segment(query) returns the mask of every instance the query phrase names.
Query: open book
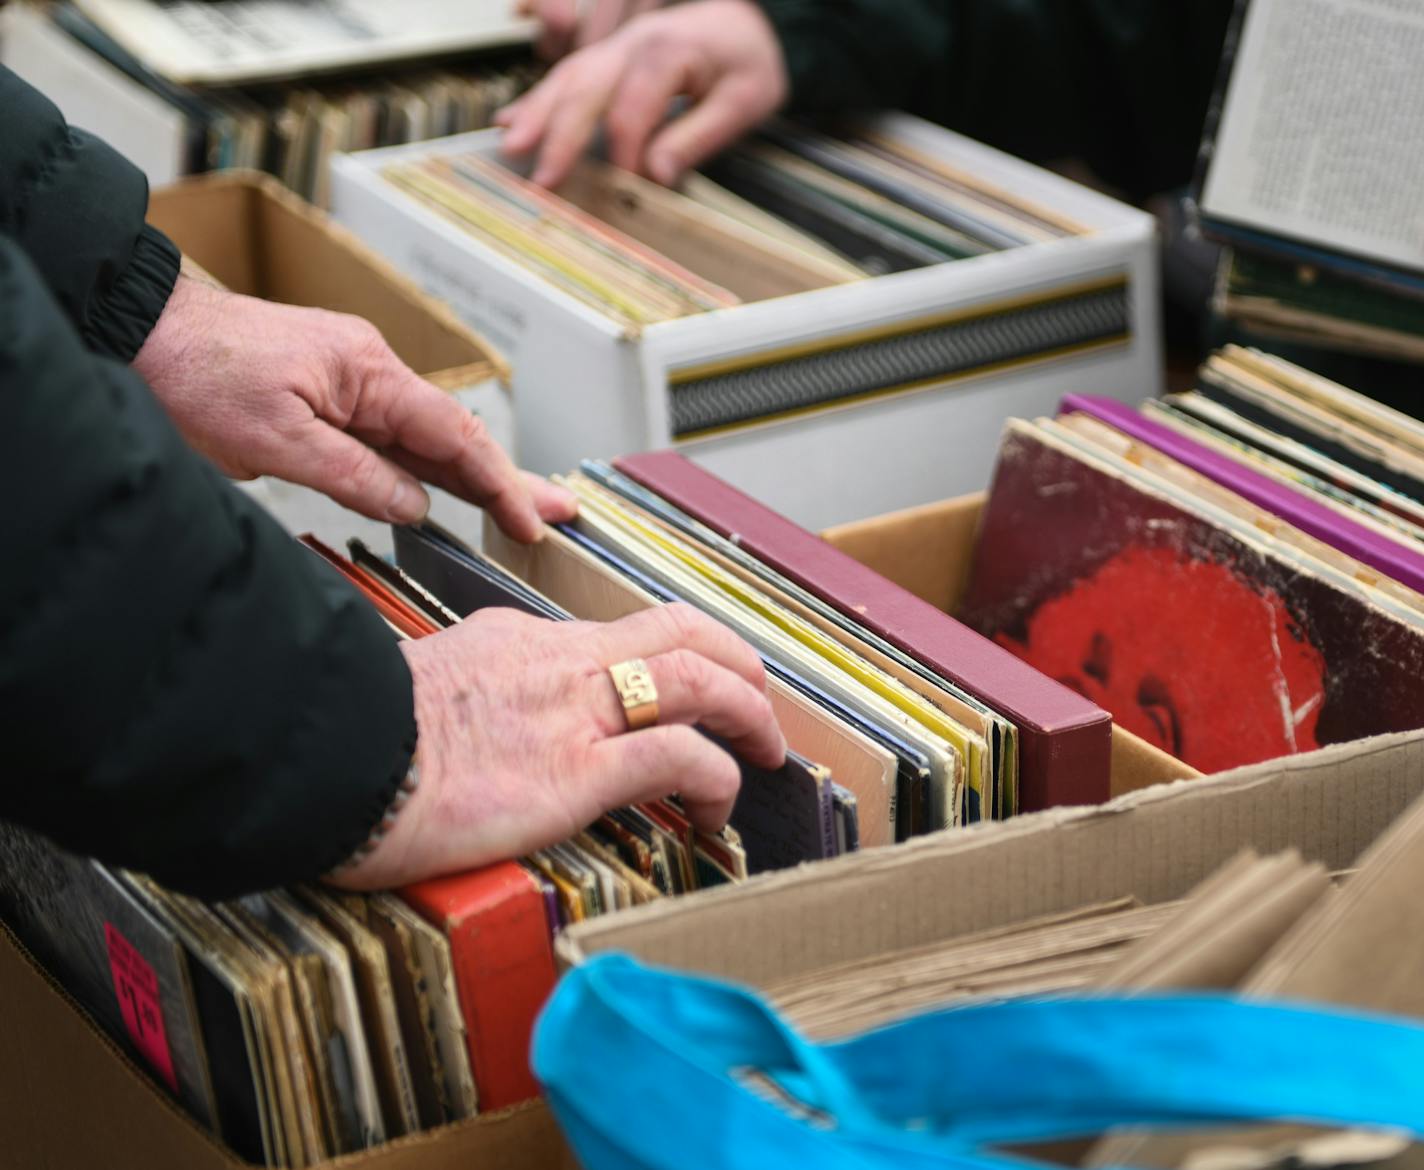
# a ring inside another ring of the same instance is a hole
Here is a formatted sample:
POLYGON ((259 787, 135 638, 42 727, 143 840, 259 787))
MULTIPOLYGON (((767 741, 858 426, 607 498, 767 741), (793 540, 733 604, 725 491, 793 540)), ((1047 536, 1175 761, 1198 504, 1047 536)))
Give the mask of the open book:
POLYGON ((1409 0, 1250 0, 1238 17, 1234 44, 1228 47, 1228 76, 1205 147, 1199 203, 1205 228, 1247 250, 1265 251, 1424 296, 1424 90, 1424 4, 1409 0))
POLYGON ((223 85, 268 80, 526 42, 532 38, 534 22, 518 14, 516 0, 403 0, 398 5, 381 0, 80 0, 83 12, 151 70, 174 82, 223 85))

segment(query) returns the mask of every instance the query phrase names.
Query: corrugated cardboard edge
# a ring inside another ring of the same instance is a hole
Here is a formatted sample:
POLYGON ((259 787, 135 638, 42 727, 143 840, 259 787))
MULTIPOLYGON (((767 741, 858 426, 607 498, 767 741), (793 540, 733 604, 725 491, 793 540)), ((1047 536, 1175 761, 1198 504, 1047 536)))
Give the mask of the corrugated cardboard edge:
MULTIPOLYGON (((1424 780, 1424 733, 1414 732, 1373 738, 1204 778, 1176 782, 1125 795, 1097 808, 1063 808, 947 831, 900 844, 753 879, 742 886, 722 888, 622 912, 613 919, 578 924, 563 933, 555 949, 564 968, 585 961, 591 954, 614 949, 637 949, 642 936, 656 933, 675 916, 680 934, 709 933, 736 913, 739 921, 755 920, 758 910, 808 894, 825 903, 845 906, 844 935, 850 940, 858 929, 855 914, 864 916, 872 878, 883 885, 927 863, 974 854, 1036 837, 1055 844, 1066 859, 1073 851, 1073 839, 1105 825, 1126 824, 1143 812, 1166 813, 1176 806, 1199 805, 1224 828, 1228 801, 1213 802, 1213 798, 1282 784, 1311 773, 1344 769, 1358 777, 1372 771, 1388 776, 1391 769, 1411 769, 1406 796, 1414 795, 1416 771, 1424 780)), ((1311 831, 1334 832, 1362 846, 1382 829, 1393 809, 1381 806, 1358 811, 1349 826, 1320 828, 1322 811, 1295 809, 1271 825, 1271 835, 1291 841, 1307 821, 1311 831)), ((984 897, 1007 906, 1021 891, 945 890, 945 897, 984 897)), ((899 912, 914 916, 914 907, 876 906, 871 910, 881 916, 899 912)), ((1204 858, 1215 848, 1213 841, 1185 842, 1204 858)), ((797 939, 781 938, 774 944, 789 956, 799 944, 797 939)), ((1171 832, 1167 815, 1153 815, 1155 831, 1171 832)), ((1042 882, 1044 875, 1022 874, 1021 883, 1042 882)), ((1150 851, 1145 865, 1159 864, 1150 851)), ((1164 851, 1159 867, 1169 865, 1164 851)))
POLYGON ((447 330, 463 336, 486 355, 488 364, 479 362, 430 374, 426 379, 443 389, 456 390, 493 376, 506 392, 511 392, 511 368, 506 358, 490 340, 459 318, 448 305, 425 291, 328 214, 304 200, 284 186, 274 177, 258 171, 234 169, 177 180, 155 191, 155 195, 224 186, 255 188, 296 215, 316 225, 378 272, 386 281, 426 307, 427 311, 447 330))

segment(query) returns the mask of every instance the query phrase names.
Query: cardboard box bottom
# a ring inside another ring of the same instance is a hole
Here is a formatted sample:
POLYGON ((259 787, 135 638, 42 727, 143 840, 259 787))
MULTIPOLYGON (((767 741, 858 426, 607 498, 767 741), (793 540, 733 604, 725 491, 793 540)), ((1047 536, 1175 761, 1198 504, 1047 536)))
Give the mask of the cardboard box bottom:
MULTIPOLYGON (((0 923, 0 1113, 0 1165, 25 1170, 236 1170, 247 1165, 189 1118, 35 963, 10 931, 0 923)), ((349 1170, 577 1170, 548 1108, 538 1101, 392 1142, 376 1149, 331 1160, 323 1165, 349 1170)))

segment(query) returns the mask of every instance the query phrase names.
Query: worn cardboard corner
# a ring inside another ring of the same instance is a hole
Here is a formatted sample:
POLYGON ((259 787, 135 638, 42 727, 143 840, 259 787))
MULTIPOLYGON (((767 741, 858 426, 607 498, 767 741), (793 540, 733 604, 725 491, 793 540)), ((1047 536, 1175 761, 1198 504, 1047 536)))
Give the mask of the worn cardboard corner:
MULTIPOLYGON (((13 935, 0 923, 0 1108, 0 1165, 19 1168, 52 1167, 68 1170, 245 1170, 245 1163, 192 1120, 40 969, 13 935)), ((546 1105, 536 1101, 425 1133, 399 1139, 367 1152, 348 1155, 323 1165, 353 1170, 577 1170, 577 1165, 546 1105)))
POLYGON ((1124 796, 1098 808, 1059 809, 947 832, 694 896, 675 909, 653 905, 570 928, 559 944, 560 961, 573 965, 596 953, 620 949, 653 963, 702 972, 758 986, 825 967, 1127 895, 1149 903, 1179 898, 1244 847, 1268 854, 1292 847, 1332 869, 1347 868, 1424 789, 1424 732, 1368 740, 1124 796))
POLYGON ((374 323, 399 357, 419 374, 444 389, 452 390, 495 379, 508 390, 510 373, 507 362, 488 341, 458 319, 446 305, 429 296, 331 218, 286 189, 272 177, 249 171, 227 171, 183 180, 152 192, 148 221, 167 234, 190 259, 233 291, 282 302, 356 314, 374 323))
POLYGON ((152 1170, 156 1167, 183 1167, 187 1170, 229 1170, 244 1164, 228 1153, 137 1070, 126 1055, 91 1023, 81 1009, 39 969, 7 928, 0 924, 0 1047, 0 1134, 4 1134, 4 1164, 20 1167, 60 1166, 77 1170, 152 1170), (154 1134, 162 1133, 163 1159, 154 1159, 154 1134))

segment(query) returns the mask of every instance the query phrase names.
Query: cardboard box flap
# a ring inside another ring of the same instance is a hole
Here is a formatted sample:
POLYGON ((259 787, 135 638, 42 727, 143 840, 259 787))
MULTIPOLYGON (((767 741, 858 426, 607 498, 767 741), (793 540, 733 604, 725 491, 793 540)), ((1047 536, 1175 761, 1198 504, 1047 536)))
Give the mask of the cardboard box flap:
POLYGON ((510 369, 493 346, 326 215, 282 187, 273 177, 252 172, 232 171, 186 180, 154 191, 147 217, 201 267, 233 291, 286 303, 356 314, 376 324, 391 347, 411 368, 442 387, 450 390, 494 377, 507 384, 510 369))
POLYGON ((1060 809, 947 832, 685 898, 674 910, 658 904, 571 928, 559 941, 560 960, 571 965, 594 953, 621 949, 648 961, 758 984, 827 966, 1126 895, 1151 903, 1180 897, 1245 846, 1272 853, 1292 846, 1331 869, 1346 868, 1424 789, 1424 732, 1381 737, 1125 796, 1097 809, 1060 809))

